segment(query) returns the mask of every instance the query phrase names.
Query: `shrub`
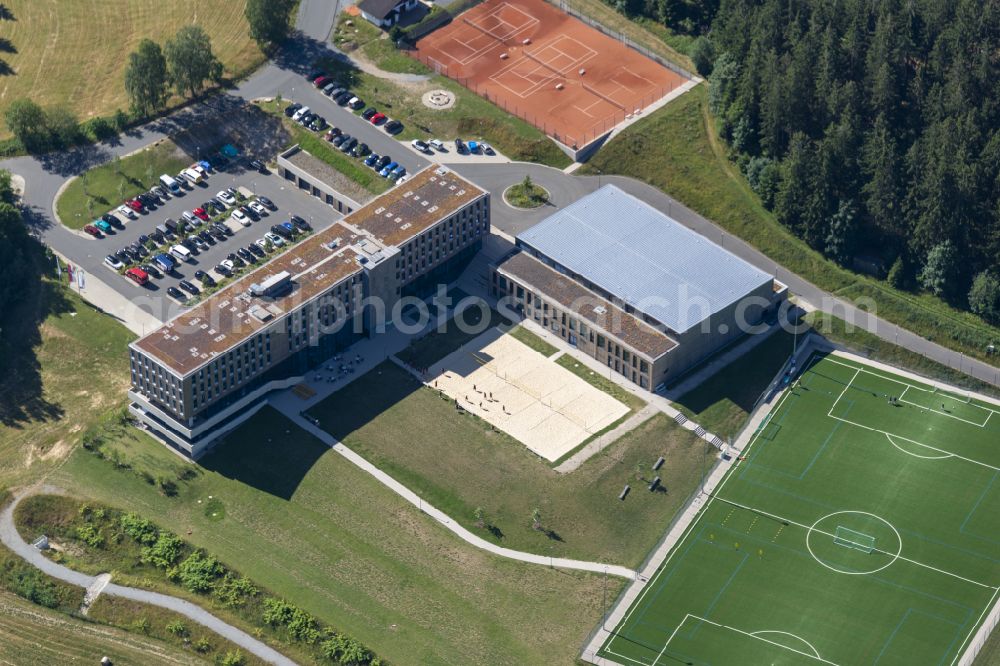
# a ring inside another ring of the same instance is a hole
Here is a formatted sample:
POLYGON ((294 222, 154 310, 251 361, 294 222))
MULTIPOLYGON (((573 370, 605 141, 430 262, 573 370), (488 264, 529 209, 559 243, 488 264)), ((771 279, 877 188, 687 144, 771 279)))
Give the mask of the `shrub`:
POLYGON ((119 520, 122 530, 129 536, 136 541, 144 545, 150 545, 155 543, 158 537, 157 530, 149 520, 130 512, 122 515, 119 520))
POLYGON ((978 274, 974 280, 968 298, 970 309, 985 320, 992 323, 1000 323, 1000 278, 989 272, 985 271, 978 274))
POLYGON ((177 568, 176 575, 182 585, 191 592, 203 593, 211 590, 216 579, 224 573, 224 568, 218 561, 199 550, 191 553, 177 568))
POLYGON ((242 653, 237 650, 229 650, 218 660, 219 666, 241 666, 245 663, 245 659, 242 653))
POLYGON ((247 578, 228 572, 224 577, 215 587, 215 593, 225 607, 233 608, 243 605, 248 598, 256 596, 259 591, 248 578, 247 578))
POLYGON ((166 629, 171 635, 182 637, 187 635, 188 631, 186 626, 181 620, 173 620, 166 625, 166 629))
POLYGON ((175 535, 167 531, 159 531, 156 542, 152 545, 143 548, 140 557, 141 561, 165 569, 173 565, 182 553, 184 543, 175 535))
POLYGON ((99 529, 93 523, 86 523, 76 528, 76 537, 81 541, 90 547, 95 548, 103 548, 105 540, 99 529))

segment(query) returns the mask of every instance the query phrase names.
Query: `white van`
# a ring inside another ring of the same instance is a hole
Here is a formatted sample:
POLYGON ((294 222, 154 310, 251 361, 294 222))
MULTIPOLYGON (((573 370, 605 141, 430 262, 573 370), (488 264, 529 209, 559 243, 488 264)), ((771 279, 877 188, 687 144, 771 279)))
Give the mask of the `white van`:
POLYGON ((437 139, 432 139, 427 142, 431 147, 441 152, 445 152, 445 147, 444 143, 437 139))
POLYGON ((178 194, 182 189, 181 184, 176 179, 166 174, 164 174, 159 177, 159 182, 173 194, 178 194))
POLYGON ((204 175, 198 171, 192 168, 187 168, 180 173, 192 183, 195 184, 201 183, 204 179, 204 175))
POLYGON ((293 114, 292 119, 293 121, 298 122, 300 118, 311 111, 308 106, 303 106, 293 114))
POLYGON ((187 248, 182 245, 177 244, 172 246, 170 249, 171 254, 178 258, 180 261, 187 262, 192 261, 193 257, 191 252, 187 248))

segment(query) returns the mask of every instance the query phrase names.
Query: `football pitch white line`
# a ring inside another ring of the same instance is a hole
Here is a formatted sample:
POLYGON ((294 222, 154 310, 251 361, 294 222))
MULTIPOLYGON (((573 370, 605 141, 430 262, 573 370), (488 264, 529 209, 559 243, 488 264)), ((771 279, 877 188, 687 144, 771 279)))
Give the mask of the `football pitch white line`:
POLYGON ((991 598, 963 641, 961 648, 965 648, 959 650, 952 662, 950 666, 954 666, 965 654, 968 649, 966 646, 973 635, 979 628, 983 621, 986 614, 990 612, 997 600, 997 595, 1000 594, 1000 587, 991 598))
POLYGON ((905 387, 898 400, 969 424, 977 427, 984 428, 996 410, 979 404, 967 402, 968 398, 962 399, 959 395, 948 392, 940 393, 936 390, 932 390, 905 382, 900 379, 846 363, 828 357, 824 360, 846 367, 854 369, 884 380, 891 381, 905 387), (968 420, 940 410, 902 399, 910 389, 932 394, 938 393, 951 399, 981 410, 988 413, 982 424, 968 420))
MULTIPOLYGON (((831 538, 836 538, 836 535, 789 519, 769 512, 726 499, 720 498, 725 503, 768 517, 772 519, 818 533, 831 538)), ((931 570, 963 581, 986 589, 997 590, 997 586, 985 584, 939 568, 906 557, 899 554, 896 559, 908 562, 917 566, 931 570)), ((875 547, 874 551, 887 555, 893 555, 875 547)))

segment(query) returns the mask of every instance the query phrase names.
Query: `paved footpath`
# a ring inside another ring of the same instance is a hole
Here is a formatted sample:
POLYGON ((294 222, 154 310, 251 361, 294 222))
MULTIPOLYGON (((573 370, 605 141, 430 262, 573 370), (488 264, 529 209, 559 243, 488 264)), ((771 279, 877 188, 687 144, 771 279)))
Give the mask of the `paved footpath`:
MULTIPOLYGON (((266 662, 280 666, 295 666, 295 662, 241 630, 224 622, 195 604, 185 600, 163 594, 109 583, 105 585, 100 593, 129 599, 172 610, 203 626, 266 662)), ((33 546, 24 541, 14 525, 13 512, 18 503, 33 491, 19 493, 0 513, 0 541, 17 555, 49 576, 82 588, 97 589, 102 581, 100 576, 92 576, 75 571, 50 560, 33 546)), ((42 487, 41 492, 58 492, 58 488, 42 487)))
POLYGON ((466 542, 478 548, 509 559, 556 568, 580 570, 617 576, 634 580, 637 575, 636 571, 622 566, 552 557, 508 549, 489 542, 467 530, 446 514, 429 503, 398 481, 337 440, 330 434, 308 421, 293 409, 289 409, 289 402, 277 404, 271 403, 299 426, 325 443, 338 453, 424 513, 430 516, 466 542))

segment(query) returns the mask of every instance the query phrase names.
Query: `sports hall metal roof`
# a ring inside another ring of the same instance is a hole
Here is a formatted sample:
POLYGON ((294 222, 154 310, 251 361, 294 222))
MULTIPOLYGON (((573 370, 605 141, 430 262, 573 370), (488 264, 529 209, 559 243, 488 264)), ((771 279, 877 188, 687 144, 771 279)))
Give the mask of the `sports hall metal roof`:
POLYGON ((773 278, 659 211, 613 185, 607 185, 555 213, 517 236, 518 244, 535 250, 570 272, 679 333, 689 330, 766 283, 770 284, 773 278))

